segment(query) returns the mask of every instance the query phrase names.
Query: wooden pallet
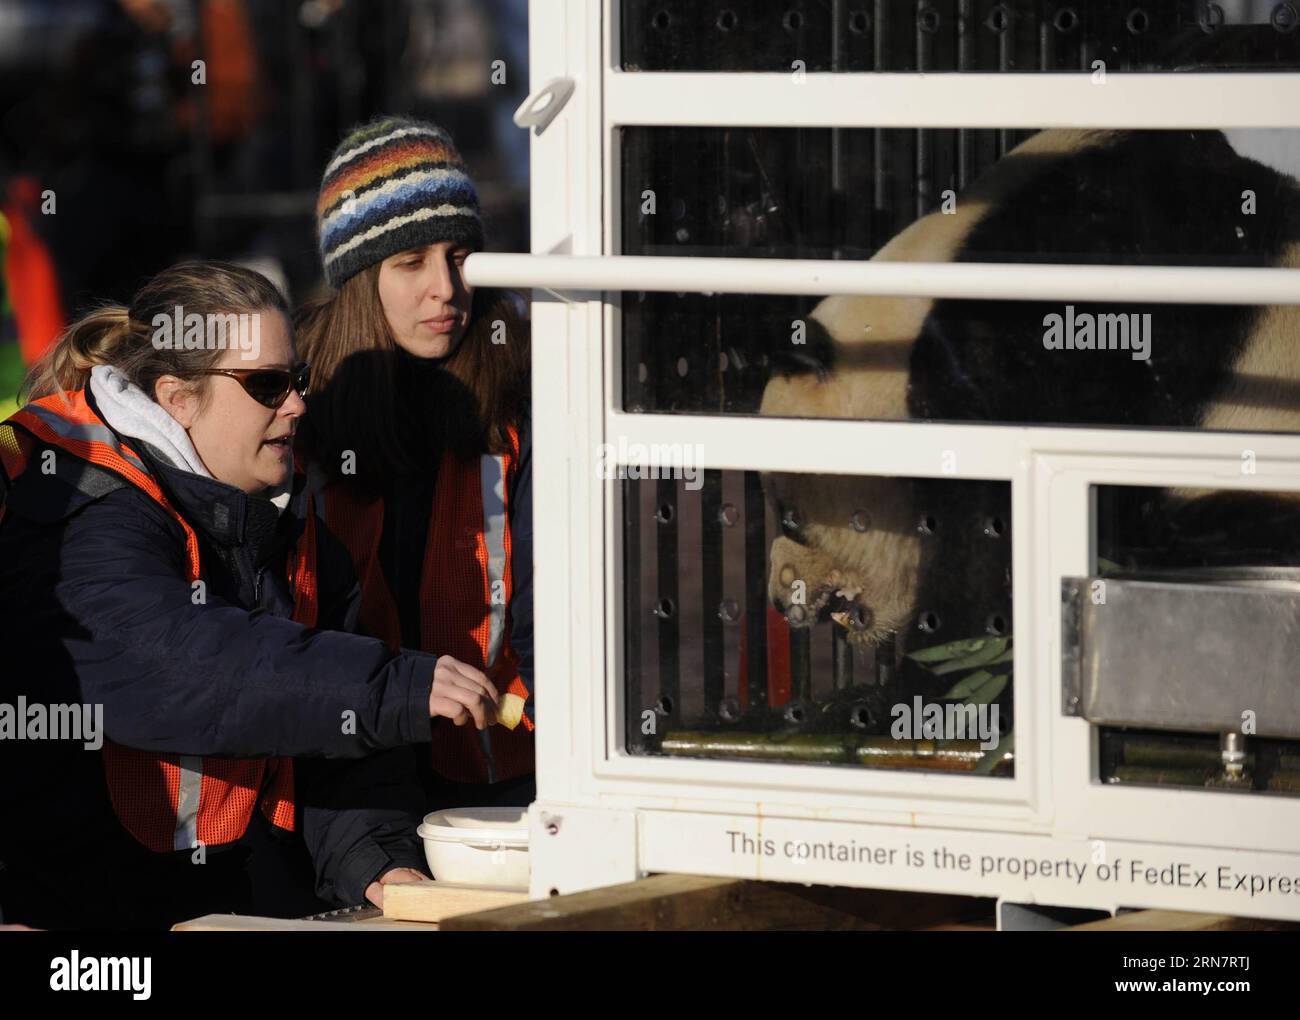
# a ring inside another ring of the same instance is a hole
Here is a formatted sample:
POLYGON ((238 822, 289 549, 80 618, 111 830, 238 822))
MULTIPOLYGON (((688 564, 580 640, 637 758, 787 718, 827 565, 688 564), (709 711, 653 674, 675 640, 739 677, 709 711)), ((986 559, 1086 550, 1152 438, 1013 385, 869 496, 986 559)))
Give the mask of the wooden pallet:
POLYGON ((482 912, 527 902, 529 896, 524 892, 424 880, 411 883, 392 883, 384 886, 384 907, 382 911, 372 906, 340 910, 310 918, 282 919, 230 914, 211 914, 175 925, 174 931, 280 931, 435 930, 444 918, 457 914, 482 912))
MULTIPOLYGON (((995 901, 987 898, 667 874, 618 885, 531 901, 525 893, 426 881, 385 886, 385 911, 374 908, 339 912, 316 919, 288 920, 230 915, 209 915, 174 926, 177 931, 245 930, 570 931, 766 931, 996 930, 995 901)), ((1200 913, 1145 909, 1059 929, 1065 931, 1298 931, 1300 924, 1200 913)))
MULTIPOLYGON (((935 930, 996 931, 995 900, 975 897, 713 878, 687 875, 657 875, 634 882, 445 919, 440 927, 447 931, 524 930, 935 930)), ((1082 931, 1300 930, 1300 924, 1199 913, 1146 909, 1060 929, 1082 931)))

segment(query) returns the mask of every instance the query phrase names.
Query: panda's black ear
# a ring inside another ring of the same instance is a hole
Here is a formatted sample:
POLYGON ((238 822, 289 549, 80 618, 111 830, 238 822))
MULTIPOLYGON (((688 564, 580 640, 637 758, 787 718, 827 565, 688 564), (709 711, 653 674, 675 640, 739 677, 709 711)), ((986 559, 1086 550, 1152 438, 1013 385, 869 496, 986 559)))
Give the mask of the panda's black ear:
POLYGON ((787 342, 778 344, 769 354, 769 367, 772 375, 791 376, 816 373, 820 381, 825 381, 833 370, 835 362, 835 348, 834 341, 828 330, 817 320, 809 317, 802 320, 804 330, 787 342))

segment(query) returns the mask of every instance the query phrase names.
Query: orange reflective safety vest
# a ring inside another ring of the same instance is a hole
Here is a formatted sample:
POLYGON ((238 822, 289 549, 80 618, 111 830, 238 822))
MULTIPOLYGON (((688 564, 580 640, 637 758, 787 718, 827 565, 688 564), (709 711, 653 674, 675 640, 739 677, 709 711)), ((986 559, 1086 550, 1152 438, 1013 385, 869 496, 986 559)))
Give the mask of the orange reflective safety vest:
MULTIPOLYGON (((508 610, 513 591, 509 496, 519 457, 519 431, 509 429, 510 451, 501 455, 485 454, 470 462, 446 452, 439 466, 419 588, 421 651, 453 657, 484 672, 502 695, 508 691, 526 699, 529 693, 508 638, 508 610)), ((321 497, 326 525, 347 546, 362 587, 361 624, 366 633, 383 639, 394 651, 401 646, 400 616, 378 555, 384 520, 383 498, 362 498, 345 481, 326 482, 313 466, 308 473, 321 497)), ((477 783, 502 781, 534 772, 534 724, 525 715, 514 731, 496 725, 479 732, 471 723, 460 727, 439 723, 432 744, 432 766, 439 775, 456 782, 477 783)))
MULTIPOLYGON (((230 843, 242 837, 257 806, 274 826, 293 832, 295 825, 293 758, 236 759, 157 753, 124 747, 105 738, 101 752, 109 796, 118 820, 131 835, 148 849, 159 853, 230 843)), ((11 482, 30 469, 42 471, 42 447, 61 451, 111 473, 146 493, 175 519, 185 534, 190 582, 201 579, 198 537, 192 527, 170 502, 137 453, 119 439, 89 407, 83 391, 72 391, 31 402, 0 425, 0 465, 11 482)), ((309 500, 304 535, 288 566, 295 599, 293 619, 313 627, 317 614, 314 512, 309 500)), ((85 473, 70 470, 65 476, 75 486, 85 473)))

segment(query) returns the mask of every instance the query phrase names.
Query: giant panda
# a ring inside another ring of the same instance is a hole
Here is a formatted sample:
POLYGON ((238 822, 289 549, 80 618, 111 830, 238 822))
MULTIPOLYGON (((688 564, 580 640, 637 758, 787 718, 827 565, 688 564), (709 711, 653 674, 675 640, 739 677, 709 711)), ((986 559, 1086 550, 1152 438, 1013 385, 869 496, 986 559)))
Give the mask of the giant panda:
MULTIPOLYGON (((759 412, 767 416, 1175 427, 1300 433, 1300 306, 1074 305, 1074 312, 1151 314, 1149 357, 1142 361, 1129 350, 1048 350, 1044 332, 1062 303, 950 300, 880 296, 831 296, 811 312, 807 349, 818 353, 767 381, 759 412)), ((1219 131, 1046 131, 1032 136, 989 168, 947 211, 928 214, 899 233, 873 257, 881 261, 966 261, 1300 267, 1300 183, 1237 152, 1219 131)), ((783 612, 801 597, 808 610, 786 616, 798 627, 832 615, 857 643, 875 645, 897 635, 904 649, 1010 628, 1010 492, 1006 483, 962 483, 960 506, 937 509, 955 491, 951 484, 921 480, 769 473, 762 479, 785 530, 770 547, 769 596, 783 612)), ((1294 496, 1123 489, 1109 511, 1115 531, 1160 552, 1161 566, 1205 565, 1218 553, 1232 561, 1300 563, 1300 504, 1294 496)))

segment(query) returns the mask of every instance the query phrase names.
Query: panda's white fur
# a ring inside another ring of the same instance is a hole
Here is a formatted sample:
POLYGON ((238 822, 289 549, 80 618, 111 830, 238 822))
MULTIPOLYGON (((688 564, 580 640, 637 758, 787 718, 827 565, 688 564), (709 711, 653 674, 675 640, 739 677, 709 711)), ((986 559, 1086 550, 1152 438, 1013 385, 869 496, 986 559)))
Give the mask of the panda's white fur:
MULTIPOLYGON (((1210 430, 1300 432, 1300 305, 1269 305, 1258 324, 1255 342, 1249 344, 1234 363, 1228 391, 1208 408, 1201 419, 1201 426, 1210 430)), ((1286 245, 1279 266, 1300 270, 1300 242, 1286 245)))
MULTIPOLYGON (((777 505, 797 505, 801 516, 798 542, 780 535, 770 547, 769 595, 778 607, 789 607, 802 593, 808 606, 802 618, 810 623, 829 603, 835 608, 858 607, 849 637, 859 642, 877 641, 906 627, 915 613, 917 589, 927 566, 908 482, 885 478, 772 473, 764 476, 764 488, 777 505), (854 526, 854 514, 866 511, 867 529, 854 526)), ((896 420, 908 418, 908 382, 912 346, 935 302, 929 298, 836 295, 822 300, 810 316, 833 338, 834 371, 772 378, 764 391, 760 413, 770 416, 896 420)), ((1205 410, 1201 424, 1204 428, 1300 432, 1300 305, 1268 308, 1253 339, 1233 365, 1234 384, 1226 396, 1205 410)), ((957 203, 954 213, 933 212, 904 229, 873 257, 880 261, 949 262, 988 212, 1023 183, 1023 167, 1080 152, 1113 139, 1113 132, 1049 130, 1033 136, 988 170, 957 203)), ((1300 244, 1287 247, 1281 264, 1300 268, 1300 244)))

